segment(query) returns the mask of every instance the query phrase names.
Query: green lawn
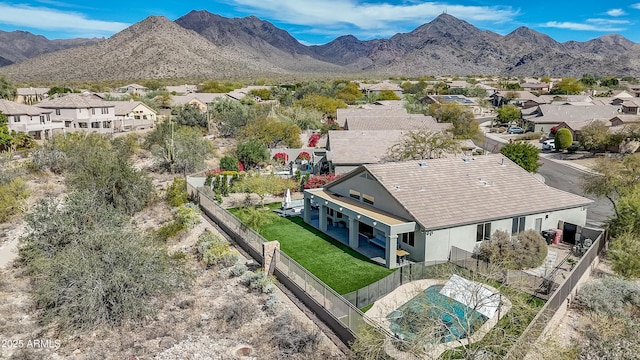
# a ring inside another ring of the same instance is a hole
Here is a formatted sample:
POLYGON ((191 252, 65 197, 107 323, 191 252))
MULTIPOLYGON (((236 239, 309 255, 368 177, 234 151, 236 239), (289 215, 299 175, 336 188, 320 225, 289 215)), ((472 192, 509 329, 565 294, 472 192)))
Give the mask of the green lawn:
MULTIPOLYGON (((281 245, 281 250, 296 261, 341 295, 354 291, 385 277, 394 271, 373 263, 369 259, 343 244, 322 233, 318 230, 306 224, 300 216, 285 218, 274 214, 270 223, 257 230, 266 240, 278 240, 281 245)), ((237 208, 229 211, 239 217, 237 208)))

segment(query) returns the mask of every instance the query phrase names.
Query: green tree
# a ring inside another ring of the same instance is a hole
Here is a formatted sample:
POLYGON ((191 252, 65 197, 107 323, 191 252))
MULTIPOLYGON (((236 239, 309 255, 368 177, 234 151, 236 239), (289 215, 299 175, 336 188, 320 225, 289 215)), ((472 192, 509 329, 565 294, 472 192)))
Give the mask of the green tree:
POLYGON ((286 123, 270 117, 251 119, 238 133, 238 138, 242 140, 245 139, 257 139, 261 141, 270 148, 274 148, 283 145, 290 148, 300 148, 302 144, 300 139, 301 131, 297 125, 290 123, 286 123))
POLYGON ((415 130, 403 134, 399 141, 387 150, 387 157, 393 161, 418 160, 439 158, 446 154, 456 153, 460 151, 459 143, 448 133, 438 132, 434 132, 427 130, 415 130))
POLYGON ((7 79, 5 75, 0 75, 0 99, 4 99, 6 100, 13 101, 16 99, 17 95, 17 88, 7 79))
POLYGON ((579 81, 582 85, 588 88, 591 88, 598 84, 597 83, 596 79, 591 75, 587 75, 585 74, 579 81))
POLYGON ((300 106, 304 108, 308 108, 315 109, 331 116, 335 118, 338 108, 347 108, 347 104, 343 100, 331 98, 332 97, 315 94, 309 94, 304 96, 304 98, 295 102, 295 105, 300 106))
POLYGON ((291 187, 292 183, 273 174, 265 175, 255 172, 249 172, 248 174, 234 184, 234 190, 241 192, 245 192, 249 194, 254 193, 260 197, 261 201, 261 207, 265 209, 264 201, 265 195, 270 194, 274 195, 277 194, 282 194, 286 189, 291 187))
POLYGON ((573 142, 573 138, 571 133, 570 130, 566 129, 567 128, 562 128, 557 131, 554 137, 554 141, 555 147, 558 150, 562 150, 566 149, 570 146, 571 146, 573 142))
POLYGON ((511 122, 521 123, 522 117, 520 108, 512 104, 507 104, 497 109, 497 115, 495 119, 498 123, 504 124, 513 123, 511 122))
POLYGON ((289 107, 281 106, 277 108, 276 118, 283 122, 289 122, 298 126, 301 130, 316 129, 320 129, 323 125, 321 121, 323 117, 323 113, 315 109, 304 108, 300 107, 289 107))
POLYGON ((240 102, 224 98, 223 99, 217 100, 210 104, 209 109, 212 122, 216 125, 217 129, 221 136, 227 137, 231 137, 235 136, 239 129, 245 125, 246 125, 250 117, 249 107, 240 103, 240 102))
POLYGON ((614 88, 618 86, 619 84, 619 80, 616 78, 610 77, 606 77, 608 78, 605 78, 600 81, 600 85, 605 87, 614 88))
POLYGON ((610 135, 609 128, 604 121, 600 120, 595 120, 583 128, 580 133, 580 140, 585 149, 594 152, 601 151, 605 149, 611 141, 611 137, 610 135))
POLYGON ((378 98, 378 100, 382 101, 387 100, 401 100, 401 99, 394 91, 390 90, 382 90, 379 95, 378 98))
POLYGON ((205 112, 204 114, 197 105, 193 104, 186 104, 184 105, 176 106, 172 108, 171 114, 175 116, 176 122, 181 125, 192 126, 199 126, 205 128, 207 127, 207 117, 205 112))
POLYGON ((551 90, 550 93, 556 95, 576 95, 581 93, 584 89, 581 83, 577 79, 573 78, 563 78, 560 82, 556 83, 551 90))
POLYGON ((239 160, 244 166, 245 169, 250 169, 254 167, 260 163, 268 161, 270 156, 269 152, 267 148, 262 141, 255 139, 250 139, 238 143, 236 150, 236 155, 239 160))
POLYGON ((500 152, 505 156, 529 172, 535 173, 542 164, 539 160, 539 156, 540 150, 533 145, 527 142, 515 142, 506 144, 501 148, 500 152))
POLYGON ((20 178, 16 178, 6 183, 0 183, 0 223, 6 222, 11 216, 22 213, 23 209, 23 201, 28 198, 29 192, 24 181, 20 178))
POLYGON ((155 157, 158 165, 160 169, 174 173, 188 174, 203 169, 205 161, 213 152, 211 142, 203 137, 200 129, 187 126, 181 126, 165 122, 164 124, 156 127, 148 136, 145 142, 155 157))
POLYGON ((249 91, 248 95, 255 97, 259 97, 262 100, 270 100, 272 99, 272 95, 270 90, 268 89, 254 89, 250 91, 249 91))
POLYGON ((357 83, 353 82, 349 82, 343 87, 336 91, 335 96, 338 99, 342 100, 346 103, 352 105, 356 103, 356 102, 364 97, 357 83))
POLYGON ((433 116, 438 122, 452 123, 453 126, 452 133, 456 139, 477 139, 481 137, 481 132, 472 112, 468 109, 461 105, 456 103, 445 103, 443 104, 433 104, 429 106, 429 115, 433 116))
POLYGON ((220 160, 220 167, 222 170, 229 171, 239 171, 238 159, 236 157, 232 156, 223 156, 220 160))
POLYGON ((612 240, 608 253, 608 257, 611 261, 612 267, 615 273, 626 278, 640 278, 640 237, 636 231, 626 230, 619 234, 612 240))
POLYGON ((114 208, 105 204, 99 194, 88 192, 75 192, 66 197, 63 202, 47 201, 38 204, 32 212, 26 216, 28 231, 20 240, 19 252, 24 265, 31 276, 35 288, 34 297, 42 323, 54 323, 63 330, 92 329, 100 325, 117 326, 127 322, 141 323, 156 313, 162 297, 190 284, 191 278, 183 262, 171 259, 164 248, 157 245, 151 238, 131 227, 129 218, 114 208))

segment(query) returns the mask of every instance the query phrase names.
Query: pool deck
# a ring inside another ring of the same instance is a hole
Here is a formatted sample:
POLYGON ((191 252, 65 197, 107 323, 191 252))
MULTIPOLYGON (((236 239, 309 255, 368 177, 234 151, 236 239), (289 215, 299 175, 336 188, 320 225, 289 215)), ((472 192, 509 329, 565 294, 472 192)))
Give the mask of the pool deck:
MULTIPOLYGON (((390 313, 398 308, 429 287, 435 285, 444 285, 447 280, 441 280, 428 279, 424 280, 418 280, 401 286, 383 298, 375 302, 373 306, 366 312, 367 317, 390 332, 393 333, 390 329, 390 321, 385 317, 390 313)), ((425 348, 426 354, 422 357, 417 357, 396 349, 390 341, 386 341, 385 348, 387 354, 395 358, 410 359, 431 359, 436 358, 443 352, 450 349, 471 344, 480 340, 497 324, 500 319, 506 315, 511 308, 512 304, 507 297, 502 296, 500 310, 497 315, 489 319, 475 332, 470 337, 446 343, 432 345, 425 348)), ((498 290, 486 284, 481 284, 494 293, 498 293, 498 290)))

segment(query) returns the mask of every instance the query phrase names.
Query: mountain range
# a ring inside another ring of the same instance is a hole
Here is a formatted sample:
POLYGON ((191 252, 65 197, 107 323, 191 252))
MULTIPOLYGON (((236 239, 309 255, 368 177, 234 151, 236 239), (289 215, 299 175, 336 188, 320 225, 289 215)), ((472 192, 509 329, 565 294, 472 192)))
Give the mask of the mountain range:
POLYGON ((49 40, 23 31, 0 32, 0 74, 6 74, 11 80, 22 82, 116 80, 163 78, 220 79, 265 77, 340 76, 361 76, 365 75, 388 76, 463 75, 567 76, 580 77, 585 74, 598 75, 640 76, 640 45, 618 35, 607 35, 585 42, 572 41, 560 43, 546 35, 522 26, 505 36, 479 29, 446 13, 408 33, 399 33, 387 39, 361 40, 348 34, 323 45, 304 46, 287 32, 253 16, 242 18, 227 18, 204 11, 192 11, 173 22, 164 17, 151 16, 106 39, 49 40))

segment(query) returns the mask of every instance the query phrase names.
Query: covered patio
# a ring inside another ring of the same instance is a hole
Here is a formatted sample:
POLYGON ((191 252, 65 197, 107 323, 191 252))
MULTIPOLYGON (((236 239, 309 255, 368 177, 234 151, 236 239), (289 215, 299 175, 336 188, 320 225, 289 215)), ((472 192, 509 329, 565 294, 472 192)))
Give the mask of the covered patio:
POLYGON ((398 235, 406 233, 413 234, 416 226, 415 222, 409 221, 381 211, 373 207, 343 196, 320 189, 305 191, 305 199, 304 218, 305 222, 343 243, 381 265, 390 268, 395 268, 408 262, 409 252, 402 248, 402 243, 398 241, 398 235))

